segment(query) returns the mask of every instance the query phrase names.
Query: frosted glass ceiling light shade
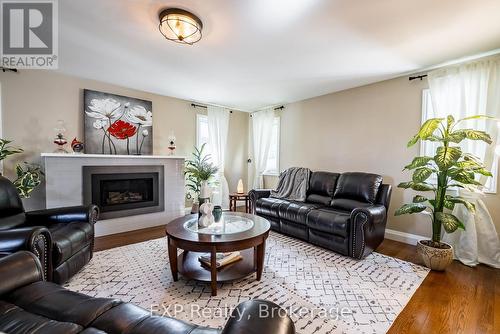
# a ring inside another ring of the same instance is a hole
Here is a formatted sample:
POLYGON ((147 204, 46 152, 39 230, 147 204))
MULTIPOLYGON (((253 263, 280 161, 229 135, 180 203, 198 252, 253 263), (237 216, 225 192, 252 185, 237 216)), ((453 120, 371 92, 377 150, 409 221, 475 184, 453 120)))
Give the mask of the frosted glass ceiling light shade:
POLYGON ((191 45, 199 41, 202 37, 202 31, 203 25, 200 19, 193 14, 185 10, 176 8, 167 8, 159 14, 160 23, 159 25, 159 29, 163 36, 167 39, 178 43, 191 45))

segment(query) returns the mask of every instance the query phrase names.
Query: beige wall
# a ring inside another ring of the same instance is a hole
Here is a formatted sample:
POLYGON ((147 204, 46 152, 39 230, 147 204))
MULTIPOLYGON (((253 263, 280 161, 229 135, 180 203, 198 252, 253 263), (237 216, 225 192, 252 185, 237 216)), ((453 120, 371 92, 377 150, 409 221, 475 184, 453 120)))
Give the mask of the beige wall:
MULTIPOLYGON (((83 140, 83 89, 85 88, 144 99, 151 100, 153 104, 154 126, 153 131, 154 155, 167 155, 167 139, 172 130, 177 138, 177 154, 190 157, 196 138, 196 110, 189 106, 191 102, 170 97, 153 94, 95 81, 58 74, 51 71, 21 70, 20 73, 0 73, 2 111, 3 137, 14 141, 14 144, 25 149, 23 154, 7 160, 5 166, 5 175, 12 177, 14 163, 22 161, 41 163, 40 152, 54 152, 53 139, 55 135, 54 128, 58 119, 63 119, 66 123, 68 140, 76 137, 83 140)), ((247 161, 248 113, 234 111, 231 115, 226 166, 226 175, 231 191, 235 191, 238 178, 247 179, 246 159, 247 161)), ((39 188, 31 199, 24 202, 27 208, 40 208, 45 205, 43 187, 39 188)))
MULTIPOLYGON (((384 176, 385 182, 395 186, 400 182, 409 180, 409 175, 401 171, 403 166, 410 162, 414 156, 418 154, 418 145, 410 149, 405 148, 410 137, 417 132, 421 121, 421 102, 422 90, 427 87, 426 81, 417 81, 409 82, 407 76, 302 101, 287 105, 282 114, 281 127, 280 170, 295 166, 304 166, 312 169, 341 172, 348 171, 361 171, 378 173, 384 176)), ((404 202, 411 201, 413 192, 394 188, 388 223, 388 228, 409 233, 430 236, 431 227, 429 223, 416 215, 399 217, 393 217, 394 210, 404 202)), ((495 222, 496 228, 500 232, 500 195, 486 195, 486 202, 495 222)))

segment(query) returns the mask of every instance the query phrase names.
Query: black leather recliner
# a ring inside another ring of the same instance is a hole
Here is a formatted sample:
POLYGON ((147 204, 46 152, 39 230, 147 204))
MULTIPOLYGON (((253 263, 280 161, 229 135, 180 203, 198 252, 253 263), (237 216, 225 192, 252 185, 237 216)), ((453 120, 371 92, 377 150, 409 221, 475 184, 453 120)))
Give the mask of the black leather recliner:
POLYGON ((360 259, 365 257, 378 247, 384 238, 387 215, 391 194, 391 186, 383 183, 382 176, 374 174, 356 172, 344 173, 335 173, 318 171, 311 174, 306 202, 291 201, 284 199, 270 198, 270 190, 250 190, 249 195, 253 212, 269 220, 273 230, 295 237, 351 257, 360 259))
POLYGON ((35 254, 40 261, 44 270, 44 277, 48 280, 62 284, 79 271, 83 266, 89 262, 93 255, 94 233, 94 225, 98 218, 99 211, 96 205, 68 207, 25 212, 16 188, 8 179, 0 176, 0 257, 22 250, 28 250, 35 254))
POLYGON ((0 260, 0 328, 0 332, 12 334, 26 334, 30 333, 45 334, 104 334, 108 333, 147 334, 218 334, 295 334, 294 323, 280 307, 273 303, 261 300, 253 300, 241 303, 233 312, 222 331, 201 327, 168 317, 152 316, 150 312, 132 304, 109 298, 93 298, 79 293, 73 292, 53 283, 43 281, 43 272, 38 260, 31 252, 22 251, 8 256, 0 260))

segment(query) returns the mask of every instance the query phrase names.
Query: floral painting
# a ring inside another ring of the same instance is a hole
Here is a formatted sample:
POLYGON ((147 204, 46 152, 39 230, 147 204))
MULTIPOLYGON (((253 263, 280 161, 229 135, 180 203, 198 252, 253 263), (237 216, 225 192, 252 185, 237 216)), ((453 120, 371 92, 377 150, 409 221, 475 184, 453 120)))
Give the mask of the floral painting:
POLYGON ((90 90, 84 90, 85 134, 85 153, 90 154, 146 155, 150 155, 153 153, 152 140, 152 126, 153 122, 152 113, 152 102, 144 100, 117 95, 90 90))

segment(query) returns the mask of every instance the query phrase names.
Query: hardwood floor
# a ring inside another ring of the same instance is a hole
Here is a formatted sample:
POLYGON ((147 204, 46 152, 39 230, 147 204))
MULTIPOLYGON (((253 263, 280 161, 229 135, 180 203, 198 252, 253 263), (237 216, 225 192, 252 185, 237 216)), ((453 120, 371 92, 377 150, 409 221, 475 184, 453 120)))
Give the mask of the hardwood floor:
MULTIPOLYGON (((394 334, 407 333, 426 333, 430 334, 439 333, 500 333, 500 270, 481 265, 471 268, 456 261, 444 272, 430 272, 392 326, 388 333, 394 334)), ((164 226, 160 226, 136 231, 96 238, 94 250, 98 251, 166 236, 164 226)), ((416 257, 415 247, 391 240, 385 240, 377 250, 379 253, 414 263, 419 263, 416 257)))

